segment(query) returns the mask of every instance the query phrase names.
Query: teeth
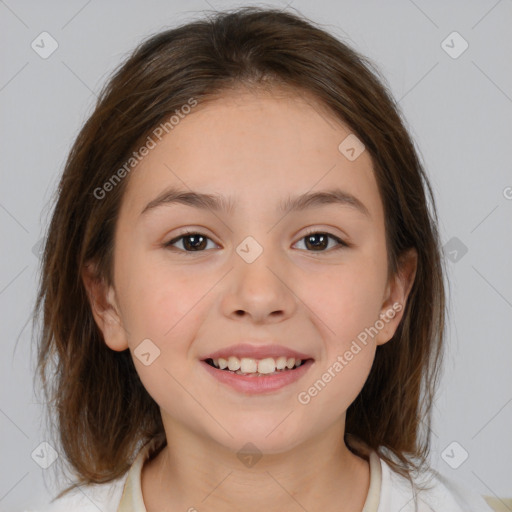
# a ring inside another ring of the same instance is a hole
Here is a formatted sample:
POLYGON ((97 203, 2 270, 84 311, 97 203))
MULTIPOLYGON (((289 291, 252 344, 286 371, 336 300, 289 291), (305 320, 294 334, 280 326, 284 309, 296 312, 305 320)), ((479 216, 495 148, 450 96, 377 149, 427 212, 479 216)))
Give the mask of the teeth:
POLYGON ((251 358, 239 358, 232 356, 226 358, 219 358, 213 359, 214 366, 223 370, 227 369, 238 374, 258 374, 263 375, 275 373, 277 371, 281 371, 298 367, 302 364, 302 359, 288 358, 282 356, 275 358, 266 358, 259 360, 251 358))
POLYGON ((257 370, 258 364, 256 360, 248 358, 242 358, 241 360, 240 369, 242 373, 255 373, 257 370))
POLYGON ((276 369, 281 370, 283 370, 286 366, 287 358, 285 357, 278 357, 276 361, 276 369))
POLYGON ((241 366, 241 363, 239 359, 233 356, 228 358, 228 366, 229 370, 234 371, 239 370, 241 366))
POLYGON ((258 367, 258 372, 263 374, 267 374, 272 373, 276 370, 276 364, 273 358, 267 358, 259 361, 257 365, 258 367))

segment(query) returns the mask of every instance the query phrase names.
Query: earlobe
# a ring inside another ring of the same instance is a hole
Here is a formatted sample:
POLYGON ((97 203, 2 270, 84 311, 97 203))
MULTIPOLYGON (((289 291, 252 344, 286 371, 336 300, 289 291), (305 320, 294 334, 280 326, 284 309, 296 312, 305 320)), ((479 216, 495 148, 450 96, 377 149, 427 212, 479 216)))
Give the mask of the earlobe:
POLYGON ((392 339, 397 329, 403 316, 406 304, 415 279, 417 268, 417 260, 418 256, 415 248, 411 248, 402 255, 399 261, 399 267, 396 274, 392 276, 387 286, 385 298, 381 308, 380 317, 383 326, 376 337, 376 344, 381 345, 392 339))
POLYGON ((87 264, 82 271, 82 278, 91 309, 92 314, 97 325, 103 336, 105 343, 113 350, 118 351, 122 351, 128 348, 128 344, 125 330, 122 324, 122 320, 116 298, 115 291, 113 286, 109 286, 99 277, 93 264, 87 264))

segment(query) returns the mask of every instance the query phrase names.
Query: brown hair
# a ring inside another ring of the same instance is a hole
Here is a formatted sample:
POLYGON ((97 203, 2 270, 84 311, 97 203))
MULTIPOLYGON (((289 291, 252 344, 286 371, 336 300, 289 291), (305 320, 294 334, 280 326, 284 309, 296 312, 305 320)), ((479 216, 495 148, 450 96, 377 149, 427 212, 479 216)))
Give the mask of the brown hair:
POLYGON ((143 42, 113 75, 100 94, 96 107, 79 133, 66 162, 44 248, 40 281, 34 316, 44 315, 38 342, 38 371, 51 410, 55 413, 59 442, 80 484, 108 482, 125 474, 142 444, 157 439, 155 454, 165 446, 166 440, 159 409, 141 383, 128 350, 117 352, 108 348, 94 320, 80 272, 89 261, 97 263, 97 278, 112 285, 113 234, 127 178, 120 180, 105 197, 97 200, 95 193, 122 166, 156 126, 194 98, 200 103, 236 85, 285 86, 310 94, 353 131, 369 151, 384 207, 389 273, 397 273, 401 256, 409 247, 418 250, 418 268, 401 323, 391 341, 378 347, 371 372, 360 394, 347 410, 345 436, 355 454, 366 457, 369 449, 375 450, 393 469, 408 478, 429 464, 431 412, 441 364, 445 316, 445 295, 437 227, 437 215, 432 191, 397 105, 371 62, 319 27, 293 13, 247 6, 233 11, 225 11, 155 35, 143 42), (426 428, 421 436, 421 422, 426 428))

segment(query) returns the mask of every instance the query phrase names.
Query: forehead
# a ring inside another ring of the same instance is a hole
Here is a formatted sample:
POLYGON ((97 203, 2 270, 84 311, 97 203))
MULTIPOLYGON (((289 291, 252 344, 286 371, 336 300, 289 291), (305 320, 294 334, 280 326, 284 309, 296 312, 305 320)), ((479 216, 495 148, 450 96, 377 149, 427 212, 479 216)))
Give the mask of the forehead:
POLYGON ((124 200, 131 210, 140 213, 147 203, 169 186, 201 192, 219 194, 228 197, 236 209, 243 208, 245 204, 256 201, 267 204, 271 201, 282 204, 288 197, 319 189, 340 188, 359 198, 369 210, 372 217, 383 213, 369 153, 365 150, 352 162, 338 148, 347 137, 354 137, 350 129, 312 96, 303 92, 295 94, 288 89, 259 90, 235 89, 200 103, 162 138, 131 172, 124 200))

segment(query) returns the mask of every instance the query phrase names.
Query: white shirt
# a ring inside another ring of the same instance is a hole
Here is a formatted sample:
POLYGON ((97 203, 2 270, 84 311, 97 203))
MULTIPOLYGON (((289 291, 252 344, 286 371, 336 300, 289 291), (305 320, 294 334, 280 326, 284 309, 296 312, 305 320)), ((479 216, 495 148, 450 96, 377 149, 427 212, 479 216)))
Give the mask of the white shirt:
MULTIPOLYGON (((370 480, 369 491, 362 512, 493 512, 482 496, 471 491, 457 481, 432 470, 432 478, 426 482, 431 489, 424 491, 417 491, 416 508, 413 490, 408 480, 394 471, 376 452, 371 452, 369 460, 370 466, 370 480)), ((36 512, 98 512, 98 508, 103 512, 146 512, 141 491, 141 469, 150 452, 152 443, 148 443, 139 453, 126 475, 108 484, 94 484, 76 489, 36 512)))

